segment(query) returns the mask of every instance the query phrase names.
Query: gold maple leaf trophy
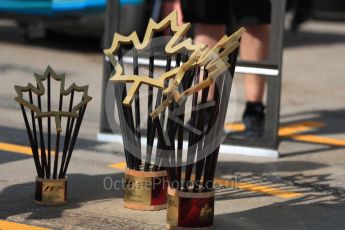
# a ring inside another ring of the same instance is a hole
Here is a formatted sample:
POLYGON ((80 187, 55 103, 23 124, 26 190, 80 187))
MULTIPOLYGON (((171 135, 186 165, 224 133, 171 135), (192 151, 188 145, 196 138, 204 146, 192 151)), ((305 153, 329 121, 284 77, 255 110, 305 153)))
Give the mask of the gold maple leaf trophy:
POLYGON ((200 44, 193 44, 191 38, 185 38, 186 34, 190 27, 189 23, 177 25, 177 12, 175 11, 158 23, 150 19, 144 38, 140 41, 136 32, 126 36, 115 33, 111 47, 103 51, 114 69, 110 81, 114 83, 116 104, 120 123, 127 166, 125 173, 124 206, 128 208, 146 210, 157 210, 167 207, 167 228, 191 227, 206 228, 213 225, 214 194, 213 181, 221 138, 220 138, 229 99, 232 77, 228 70, 235 67, 239 43, 244 27, 238 30, 230 36, 224 35, 213 48, 200 44), (156 77, 153 75, 156 55, 151 47, 156 33, 170 28, 172 35, 165 45, 165 71, 156 77), (124 45, 133 45, 133 74, 128 73, 125 69, 123 50, 124 45), (138 54, 149 52, 149 74, 140 74, 138 60, 138 54), (149 91, 147 98, 148 103, 147 111, 140 99, 140 91, 147 87, 149 91), (141 135, 146 132, 146 149, 143 148, 145 141, 141 135), (146 128, 142 128, 143 121, 147 121, 146 128), (191 175, 194 167, 195 174, 191 175), (171 66, 174 60, 175 66, 171 66))
POLYGON ((86 108, 88 102, 92 99, 88 94, 88 86, 79 87, 74 83, 65 90, 65 76, 56 74, 49 65, 43 75, 35 74, 36 87, 30 83, 26 86, 14 86, 17 96, 15 99, 20 105, 37 172, 35 199, 36 203, 43 205, 58 205, 65 204, 67 199, 67 179, 66 174, 86 108), (52 95, 52 85, 53 81, 59 84, 58 89, 58 95, 52 95), (70 102, 65 112, 63 105, 64 97, 70 102), (53 106, 52 101, 55 97, 59 98, 58 106, 53 106), (65 136, 61 142, 61 132, 65 131, 65 136), (79 92, 80 102, 75 99, 79 92), (52 118, 55 122, 55 129, 51 123, 52 118), (62 155, 60 160, 59 155, 62 155))

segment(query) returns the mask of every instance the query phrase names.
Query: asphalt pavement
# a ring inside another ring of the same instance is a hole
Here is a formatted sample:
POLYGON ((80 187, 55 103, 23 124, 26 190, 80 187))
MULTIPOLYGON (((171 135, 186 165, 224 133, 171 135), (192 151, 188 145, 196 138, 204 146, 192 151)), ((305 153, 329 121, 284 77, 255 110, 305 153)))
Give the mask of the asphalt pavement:
MULTIPOLYGON (((96 138, 99 131, 102 76, 102 52, 98 40, 74 37, 54 34, 43 40, 26 41, 16 26, 8 21, 0 21, 0 217, 0 229, 5 229, 5 224, 15 229, 12 224, 17 223, 51 229, 163 229, 165 222, 166 211, 145 212, 126 209, 122 207, 122 191, 108 188, 104 180, 116 181, 121 180, 123 173, 121 164, 124 160, 122 145, 100 142, 96 138), (14 84, 25 85, 29 82, 34 82, 33 73, 43 73, 48 64, 58 73, 66 73, 67 84, 76 81, 79 85, 90 84, 89 94, 94 98, 87 109, 78 140, 68 171, 68 202, 65 206, 45 207, 33 203, 34 189, 35 169, 19 106, 14 100, 15 95, 14 84)), ((345 30, 344 23, 311 21, 305 24, 297 34, 286 33, 285 40, 282 89, 280 159, 251 157, 236 155, 220 155, 216 178, 230 180, 237 179, 238 188, 221 189, 216 193, 215 229, 343 229, 345 222, 345 106, 344 76, 345 30), (287 135, 292 129, 295 135, 287 135)), ((240 76, 235 79, 236 99, 236 111, 233 119, 239 122, 243 107, 243 81, 240 76)))

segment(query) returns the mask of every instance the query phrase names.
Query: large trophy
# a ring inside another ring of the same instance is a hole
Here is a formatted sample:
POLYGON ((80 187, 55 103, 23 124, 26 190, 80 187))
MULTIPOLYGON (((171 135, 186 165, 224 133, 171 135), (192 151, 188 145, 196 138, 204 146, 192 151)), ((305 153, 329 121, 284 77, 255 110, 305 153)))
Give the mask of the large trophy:
POLYGON ((230 93, 240 38, 245 29, 241 28, 230 36, 223 36, 213 48, 202 44, 193 44, 191 39, 186 37, 191 24, 187 23, 181 25, 177 25, 177 12, 174 11, 159 23, 150 20, 144 37, 141 41, 135 32, 126 37, 116 33, 110 48, 104 51, 112 65, 113 71, 110 80, 114 85, 116 108, 121 130, 127 167, 125 174, 124 199, 124 206, 129 208, 145 210, 156 210, 167 207, 167 228, 205 228, 213 226, 214 196, 213 180, 217 163, 219 148, 223 133, 223 129, 230 93), (143 65, 148 63, 148 68, 143 65))

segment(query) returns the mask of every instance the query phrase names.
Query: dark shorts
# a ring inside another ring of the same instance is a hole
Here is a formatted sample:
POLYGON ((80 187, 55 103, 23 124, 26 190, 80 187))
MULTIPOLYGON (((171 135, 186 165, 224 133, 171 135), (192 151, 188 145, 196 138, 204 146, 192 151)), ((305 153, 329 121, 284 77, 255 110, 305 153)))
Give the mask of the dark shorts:
POLYGON ((248 25, 263 24, 270 24, 271 18, 271 5, 270 0, 203 0, 181 0, 184 20, 186 22, 190 22, 194 23, 197 22, 201 23, 220 24, 227 24, 235 21, 236 24, 242 26, 248 25))

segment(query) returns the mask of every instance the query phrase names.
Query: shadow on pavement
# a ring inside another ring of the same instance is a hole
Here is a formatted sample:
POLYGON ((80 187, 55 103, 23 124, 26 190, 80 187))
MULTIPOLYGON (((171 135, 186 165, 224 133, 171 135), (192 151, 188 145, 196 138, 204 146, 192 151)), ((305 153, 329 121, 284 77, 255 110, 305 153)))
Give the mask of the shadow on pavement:
MULTIPOLYGON (((284 123, 281 125, 287 125, 295 123, 314 122, 323 123, 325 127, 314 128, 307 132, 299 133, 300 134, 312 135, 322 137, 327 137, 327 135, 340 135, 345 136, 345 125, 344 121, 345 113, 345 109, 340 110, 324 110, 305 112, 292 114, 282 115, 281 118, 288 118, 294 120, 288 123, 284 123), (300 116, 311 116, 314 118, 308 119, 299 119, 300 116), (298 117, 295 121, 294 117, 298 117)), ((282 154, 281 157, 289 157, 299 155, 309 154, 340 149, 345 148, 345 146, 332 144, 332 143, 327 144, 325 143, 318 143, 323 148, 312 149, 308 150, 291 152, 282 154)), ((288 137, 281 137, 281 140, 286 140, 292 142, 303 142, 307 143, 318 144, 317 142, 311 142, 299 140, 293 140, 288 137)), ((345 143, 345 139, 338 139, 344 141, 345 143)))
MULTIPOLYGON (((326 147, 321 148, 305 150, 301 151, 295 151, 287 153, 284 153, 280 155, 280 158, 290 157, 302 155, 311 154, 326 152, 344 148, 345 147, 328 146, 324 146, 326 147)), ((301 141, 289 140, 287 141, 294 142, 303 142, 301 141)), ((304 143, 308 143, 310 142, 306 142, 304 143)))
MULTIPOLYGON (((287 178, 275 175, 276 173, 283 172, 302 172, 326 167, 328 166, 324 164, 301 161, 292 161, 270 162, 260 163, 242 162, 238 162, 218 162, 217 173, 217 177, 224 178, 225 174, 230 181, 235 181, 239 183, 248 183, 257 186, 265 186, 270 188, 279 189, 292 192, 296 191, 296 187, 300 188, 302 186, 295 186, 293 183, 296 178, 287 178), (231 178, 228 178, 230 174, 231 178)), ((217 200, 231 200, 247 198, 270 196, 269 194, 259 193, 241 189, 238 188, 238 183, 232 188, 222 188, 217 191, 217 200)), ((326 176, 320 178, 316 181, 326 181, 326 176)), ((303 187, 310 188, 303 184, 303 187)), ((303 176, 303 174, 299 174, 297 175, 303 176)))
POLYGON ((266 206, 239 212, 224 214, 215 216, 215 229, 227 229, 221 226, 231 226, 232 229, 342 229, 345 223, 344 217, 345 211, 345 205, 344 200, 339 201, 335 199, 332 203, 316 201, 324 196, 315 196, 310 195, 292 200, 281 202, 266 206))
POLYGON ((220 175, 227 175, 237 173, 264 173, 285 172, 289 172, 304 171, 317 169, 329 166, 325 164, 303 161, 287 161, 265 162, 261 163, 243 162, 235 161, 229 162, 219 161, 217 167, 217 171, 220 175))
MULTIPOLYGON (((339 110, 320 110, 287 114, 281 115, 281 119, 289 119, 291 122, 286 122, 280 123, 281 127, 303 123, 321 123, 325 126, 319 127, 313 127, 309 130, 304 132, 299 132, 295 135, 307 135, 318 136, 321 140, 323 136, 324 137, 329 138, 330 134, 331 136, 338 135, 345 136, 345 124, 344 120, 345 114, 345 109, 341 109, 339 110), (310 118, 305 118, 301 119, 300 117, 312 117, 310 118)), ((289 136, 280 136, 279 141, 298 142, 319 145, 317 148, 307 149, 309 150, 295 151, 281 154, 280 157, 290 157, 300 155, 311 154, 320 152, 336 150, 345 148, 345 144, 333 144, 326 139, 325 142, 317 142, 317 140, 310 142, 306 140, 299 140, 293 139, 289 136)), ((240 137, 242 134, 242 140, 244 137, 244 131, 234 131, 229 134, 229 137, 240 137)), ((340 140, 340 142, 345 143, 345 138, 330 138, 333 140, 340 140)), ((232 140, 226 140, 230 142, 232 140)), ((295 134, 291 135, 294 136, 295 134)))
POLYGON ((0 164, 22 160, 32 158, 31 156, 27 155, 13 153, 8 152, 0 151, 1 156, 0 159, 0 164))
POLYGON ((291 185, 301 193, 307 194, 300 197, 266 206, 260 207, 238 212, 224 214, 215 216, 215 225, 216 229, 226 229, 222 226, 231 226, 232 229, 342 229, 345 223, 344 214, 345 216, 345 188, 334 186, 330 184, 332 174, 324 174, 308 176, 301 174, 296 174, 281 178, 281 182, 287 185, 291 185))
POLYGON ((98 175, 72 174, 68 175, 68 187, 67 204, 60 206, 43 206, 37 205, 34 201, 34 191, 35 189, 34 182, 14 185, 8 187, 2 190, 0 194, 0 219, 5 219, 8 217, 25 213, 30 213, 29 219, 52 219, 61 217, 64 210, 71 209, 75 209, 79 207, 84 203, 88 202, 105 200, 107 199, 122 198, 122 190, 108 189, 104 188, 104 179, 109 177, 113 181, 122 181, 122 173, 117 174, 98 175))
MULTIPOLYGON (((345 134, 345 125, 344 121, 345 113, 345 109, 340 109, 342 110, 316 110, 307 112, 303 112, 283 115, 282 114, 281 118, 288 118, 294 120, 290 123, 310 122, 321 122, 326 125, 325 126, 320 128, 316 128, 307 132, 309 134, 316 135, 345 134), (301 116, 311 116, 314 118, 308 119, 297 119, 301 116), (297 118, 295 121, 294 117, 298 117, 297 118)), ((287 123, 283 123, 282 125, 287 125, 291 122, 287 123)))

